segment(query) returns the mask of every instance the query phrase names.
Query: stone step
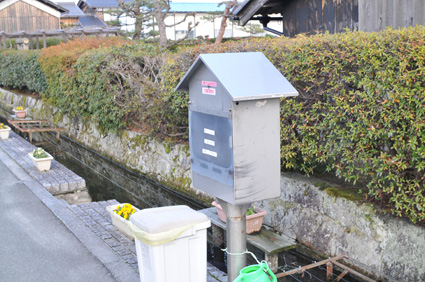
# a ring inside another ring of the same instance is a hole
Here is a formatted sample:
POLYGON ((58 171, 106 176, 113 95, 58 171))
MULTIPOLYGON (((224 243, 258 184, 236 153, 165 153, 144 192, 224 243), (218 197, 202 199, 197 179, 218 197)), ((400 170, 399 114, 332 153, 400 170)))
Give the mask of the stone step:
POLYGON ((28 154, 33 151, 36 147, 20 136, 11 130, 8 139, 0 139, 0 148, 20 165, 30 176, 36 180, 48 191, 53 195, 57 197, 65 200, 70 203, 79 203, 90 202, 91 200, 87 190, 85 180, 55 160, 52 160, 50 171, 39 171, 32 162, 28 154))

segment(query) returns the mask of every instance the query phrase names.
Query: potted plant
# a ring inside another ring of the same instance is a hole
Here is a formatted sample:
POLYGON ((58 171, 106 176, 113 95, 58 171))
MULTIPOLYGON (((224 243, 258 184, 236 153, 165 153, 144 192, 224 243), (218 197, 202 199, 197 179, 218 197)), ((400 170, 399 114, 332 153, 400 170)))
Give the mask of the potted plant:
POLYGON ((0 138, 3 139, 8 139, 10 132, 11 128, 6 125, 5 126, 2 122, 0 125, 0 138))
MULTIPOLYGON (((256 232, 260 230, 262 225, 264 216, 268 213, 268 212, 255 206, 251 205, 248 209, 246 213, 246 230, 247 234, 250 234, 256 232)), ((221 221, 226 222, 227 217, 224 211, 220 205, 216 202, 215 201, 211 204, 216 207, 217 213, 221 221)))
POLYGON ((17 107, 13 110, 16 116, 16 117, 21 118, 25 118, 26 114, 26 110, 20 106, 17 107))
POLYGON ((110 215, 112 220, 113 225, 121 232, 129 238, 134 240, 134 237, 131 231, 129 226, 130 222, 129 220, 131 215, 140 210, 128 203, 124 203, 122 204, 107 206, 106 209, 110 215))
POLYGON ((51 166, 51 162, 54 158, 43 149, 41 148, 37 148, 33 150, 35 151, 29 153, 29 155, 34 164, 39 170, 40 171, 47 171, 49 170, 51 166))

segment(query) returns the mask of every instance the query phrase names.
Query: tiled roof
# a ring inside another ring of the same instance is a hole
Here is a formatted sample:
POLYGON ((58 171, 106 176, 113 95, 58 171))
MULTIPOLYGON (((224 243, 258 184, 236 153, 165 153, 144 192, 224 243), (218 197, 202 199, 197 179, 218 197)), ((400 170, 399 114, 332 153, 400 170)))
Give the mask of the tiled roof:
POLYGON ((107 26, 103 21, 98 18, 94 16, 85 16, 83 17, 79 17, 79 22, 83 28, 91 27, 95 27, 106 28, 107 26))
POLYGON ((61 17, 75 17, 84 16, 84 14, 78 6, 73 2, 56 2, 56 4, 68 10, 68 12, 62 13, 61 17))
POLYGON ((219 2, 215 3, 175 3, 171 2, 170 4, 171 8, 170 12, 223 12, 225 8, 225 6, 223 3, 219 8, 218 6, 219 2))

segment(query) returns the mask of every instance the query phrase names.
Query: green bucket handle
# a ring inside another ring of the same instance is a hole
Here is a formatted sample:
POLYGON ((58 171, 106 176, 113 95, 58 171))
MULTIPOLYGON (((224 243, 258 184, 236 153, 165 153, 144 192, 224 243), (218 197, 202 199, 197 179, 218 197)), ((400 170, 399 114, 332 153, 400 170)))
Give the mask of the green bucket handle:
MULTIPOLYGON (((271 270, 266 262, 261 262, 263 263, 258 264, 259 268, 261 268, 263 271, 268 273, 272 278, 271 282, 277 282, 277 279, 273 272, 271 270), (263 265, 265 265, 266 268, 265 269, 263 265)), ((245 268, 241 270, 240 275, 232 282, 238 282, 245 278, 245 276, 243 272, 244 269, 249 268, 254 266, 256 265, 250 265, 252 266, 245 267, 245 268)), ((247 280, 243 282, 248 282, 251 280, 247 280)), ((258 278, 257 276, 256 278, 258 278)), ((269 282, 269 279, 268 280, 269 282)))

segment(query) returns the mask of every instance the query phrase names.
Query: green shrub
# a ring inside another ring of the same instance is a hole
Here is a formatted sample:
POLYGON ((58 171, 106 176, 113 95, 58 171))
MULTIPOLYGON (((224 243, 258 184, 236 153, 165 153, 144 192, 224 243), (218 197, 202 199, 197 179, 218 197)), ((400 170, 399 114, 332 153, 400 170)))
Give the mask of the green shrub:
POLYGON ((89 39, 78 39, 65 43, 60 44, 43 50, 39 58, 40 65, 46 75, 48 87, 43 94, 51 103, 72 116, 80 116, 98 122, 101 127, 105 130, 123 127, 123 123, 119 120, 120 114, 116 114, 117 109, 110 103, 109 94, 104 92, 106 85, 100 85, 105 82, 102 75, 102 63, 98 61, 100 57, 105 56, 103 52, 95 53, 80 60, 79 59, 92 50, 99 50, 112 46, 122 46, 125 42, 116 38, 105 38, 97 39, 91 38, 89 39), (106 118, 99 114, 99 107, 103 108, 104 112, 109 112, 106 118))
POLYGON ((424 186, 425 146, 424 142, 425 94, 424 66, 425 48, 424 42, 425 27, 395 30, 388 29, 379 33, 365 33, 361 32, 298 38, 288 52, 277 53, 275 63, 300 92, 300 96, 295 99, 286 99, 282 101, 282 148, 281 152, 283 167, 313 173, 322 166, 348 181, 368 181, 369 194, 398 216, 407 216, 412 222, 425 221, 425 193, 424 186))
MULTIPOLYGON (((395 30, 390 29, 377 33, 351 32, 333 35, 300 36, 294 39, 284 38, 256 38, 231 41, 219 45, 203 44, 177 48, 172 52, 144 43, 129 45, 122 42, 90 41, 76 41, 46 49, 38 59, 47 78, 48 87, 44 94, 54 104, 70 114, 94 120, 106 131, 125 127, 164 137, 176 137, 187 141, 188 92, 175 93, 174 88, 200 53, 241 52, 262 51, 299 91, 299 97, 281 100, 281 149, 282 169, 300 171, 310 174, 320 174, 324 169, 347 181, 367 183, 368 194, 397 216, 404 216, 415 222, 425 222, 425 193, 424 187, 425 147, 424 123, 425 107, 425 27, 419 27, 395 30)), ((20 87, 18 73, 0 70, 0 83, 20 87)), ((1 58, 0 63, 10 70, 15 68, 11 59, 1 58)))
POLYGON ((0 60, 0 85, 6 87, 26 90, 39 93, 43 92, 47 87, 45 74, 41 69, 38 61, 39 51, 20 51, 8 50, 1 52, 0 60))

